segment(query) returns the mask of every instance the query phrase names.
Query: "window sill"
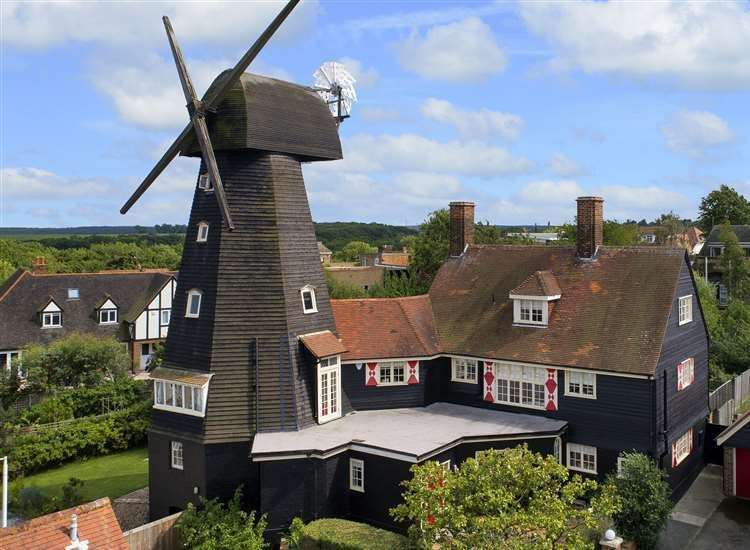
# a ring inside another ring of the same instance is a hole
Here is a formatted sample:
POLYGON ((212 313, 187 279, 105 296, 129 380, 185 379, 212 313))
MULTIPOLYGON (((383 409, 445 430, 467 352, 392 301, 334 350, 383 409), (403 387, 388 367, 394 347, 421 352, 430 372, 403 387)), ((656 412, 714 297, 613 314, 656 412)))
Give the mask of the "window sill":
POLYGON ((678 326, 682 326, 688 324, 692 322, 692 319, 689 320, 681 321, 678 322, 678 326))
POLYGON ((159 410, 192 416, 201 417, 201 418, 205 416, 205 412, 200 412, 193 410, 171 406, 157 404, 153 404, 153 408, 159 410))
POLYGON ((593 475, 598 475, 598 472, 595 470, 589 470, 582 468, 573 467, 568 465, 567 469, 574 471, 588 474, 593 475))
POLYGON ((322 419, 318 418, 317 420, 317 424, 320 425, 324 424, 337 419, 342 418, 340 414, 336 416, 326 417, 322 419))
POLYGON ((363 487, 362 488, 358 487, 350 486, 350 490, 355 491, 360 493, 364 493, 365 491, 363 487))
POLYGON ((171 469, 181 471, 183 471, 184 468, 181 466, 171 465, 171 469))
POLYGON ((514 322, 512 326, 514 327, 523 328, 547 328, 549 324, 537 323, 528 323, 514 322))
POLYGON ((580 398, 584 399, 595 400, 597 399, 596 394, 592 395, 587 395, 566 391, 564 392, 564 396, 569 397, 580 398))
POLYGON ((546 410, 546 406, 543 405, 541 406, 532 405, 519 403, 513 403, 504 401, 500 401, 496 400, 493 404, 508 405, 506 406, 518 407, 537 410, 542 410, 542 411, 546 410))
POLYGON ((318 311, 317 309, 313 309, 311 310, 303 310, 303 314, 308 314, 317 313, 318 311))
POLYGON ((62 325, 49 325, 47 326, 43 326, 40 328, 45 329, 53 329, 62 328, 62 325))
POLYGON ((384 387, 401 386, 405 386, 409 384, 405 381, 401 382, 378 382, 377 386, 374 387, 384 387))
POLYGON ((114 322, 101 322, 98 324, 102 326, 113 325, 118 325, 118 322, 116 321, 112 321, 114 322))
POLYGON ((468 380, 455 378, 451 378, 451 382, 461 383, 468 384, 476 384, 479 382, 475 379, 476 380, 468 380))

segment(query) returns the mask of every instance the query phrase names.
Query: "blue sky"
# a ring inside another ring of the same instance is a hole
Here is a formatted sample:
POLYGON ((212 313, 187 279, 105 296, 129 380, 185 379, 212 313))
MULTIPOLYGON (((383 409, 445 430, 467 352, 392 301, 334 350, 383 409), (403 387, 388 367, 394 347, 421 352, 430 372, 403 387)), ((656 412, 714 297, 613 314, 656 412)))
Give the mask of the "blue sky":
MULTIPOLYGON (((700 197, 724 182, 749 196, 750 76, 750 2, 533 2, 327 2, 303 1, 249 70, 310 85, 315 67, 327 60, 341 60, 357 78, 359 101, 341 128, 344 160, 303 166, 314 220, 323 221, 372 221, 414 225, 451 200, 475 200, 478 217, 498 224, 564 222, 572 219, 576 195, 602 194, 607 218, 651 219, 669 210, 694 218, 700 197)), ((54 3, 2 2, 2 66, 0 226, 124 225, 186 222, 197 168, 195 159, 177 159, 126 217, 118 209, 187 121, 182 94, 160 18, 169 14, 200 94, 220 70, 232 66, 282 6, 272 2, 164 2, 54 3)))

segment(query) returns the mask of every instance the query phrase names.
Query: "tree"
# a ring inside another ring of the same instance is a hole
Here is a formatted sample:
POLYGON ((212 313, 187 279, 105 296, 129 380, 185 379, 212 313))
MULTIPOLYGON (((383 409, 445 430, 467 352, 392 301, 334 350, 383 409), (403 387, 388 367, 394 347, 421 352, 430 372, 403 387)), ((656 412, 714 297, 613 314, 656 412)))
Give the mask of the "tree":
POLYGON ((669 213, 661 215, 656 222, 658 226, 656 233, 658 241, 663 244, 680 244, 677 242, 678 236, 685 232, 685 225, 679 216, 671 211, 669 213))
POLYGON ((712 342, 712 354, 721 368, 727 373, 735 375, 739 374, 750 368, 750 304, 735 298, 730 298, 730 302, 722 314, 720 326, 717 336, 712 342))
POLYGON ((750 224, 750 202, 733 188, 726 185, 721 185, 719 189, 711 192, 701 200, 699 208, 699 227, 706 233, 710 232, 713 226, 725 222, 734 225, 750 224))
MULTIPOLYGON (((606 220, 603 224, 603 244, 609 246, 628 246, 637 245, 639 241, 638 229, 637 226, 631 223, 620 223, 616 220, 606 220)), ((575 219, 572 223, 567 223, 562 225, 558 230, 558 238, 564 243, 575 243, 577 236, 577 224, 575 219)))
POLYGON ((496 548, 591 548, 590 532, 598 527, 601 520, 619 509, 619 501, 613 490, 600 490, 596 482, 573 475, 553 457, 532 452, 525 445, 505 450, 489 450, 467 460, 455 471, 447 471, 433 461, 412 467, 413 478, 404 482, 404 502, 390 511, 394 518, 410 522, 409 537, 418 548, 432 548, 434 544, 454 549, 485 548, 490 540, 496 548), (590 499, 590 506, 582 507, 576 504, 577 499, 590 499))
POLYGON ((0 285, 14 273, 16 269, 10 262, 9 260, 0 257, 0 285))
POLYGON ((130 367, 130 358, 122 344, 113 338, 101 338, 91 335, 79 333, 73 333, 46 345, 32 343, 23 350, 23 368, 27 374, 27 385, 35 391, 45 393, 57 388, 65 387, 96 386, 105 381, 110 381, 126 375, 130 367))
POLYGON ((722 281, 726 286, 730 297, 740 300, 750 299, 750 262, 741 246, 736 235, 729 224, 725 222, 721 225, 719 238, 724 245, 720 259, 720 266, 722 270, 722 281))
POLYGON ((665 526, 673 505, 670 499, 670 490, 665 474, 650 457, 640 453, 623 453, 620 472, 609 476, 608 483, 615 486, 621 502, 621 508, 612 515, 617 533, 626 539, 634 541, 639 549, 647 550, 655 547, 660 533, 665 526))
POLYGON ((363 254, 373 254, 378 252, 378 248, 362 241, 351 241, 343 247, 343 248, 337 255, 342 261, 355 262, 359 261, 360 255, 363 254))
POLYGON ((201 498, 201 509, 197 509, 191 502, 181 515, 176 524, 181 536, 183 547, 195 550, 260 550, 268 547, 263 537, 267 524, 265 514, 256 520, 254 511, 248 513, 242 510, 241 503, 241 488, 237 488, 230 502, 225 506, 216 499, 208 500, 201 498))

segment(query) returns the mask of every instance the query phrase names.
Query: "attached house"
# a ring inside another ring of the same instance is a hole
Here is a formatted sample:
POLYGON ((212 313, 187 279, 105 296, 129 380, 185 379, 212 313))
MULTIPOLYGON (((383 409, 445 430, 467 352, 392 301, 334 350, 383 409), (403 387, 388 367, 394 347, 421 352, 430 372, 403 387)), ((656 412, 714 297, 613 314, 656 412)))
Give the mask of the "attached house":
POLYGON ((33 343, 46 343, 74 332, 88 333, 104 337, 114 337, 126 346, 131 357, 134 371, 144 370, 154 350, 154 345, 166 338, 171 312, 171 301, 174 294, 176 272, 150 270, 142 271, 116 271, 92 273, 46 273, 39 269, 32 271, 19 268, 0 288, 0 368, 10 368, 11 363, 19 360, 24 346, 33 343))
MULTIPOLYGON (((264 293, 251 269, 242 275, 245 286, 229 283, 193 324, 180 320, 168 337, 166 366, 152 373, 156 386, 150 437, 151 517, 159 518, 203 497, 229 498, 236 485, 244 484, 249 505, 268 516, 271 533, 281 532, 296 515, 306 520, 327 516, 348 517, 399 530, 387 511, 401 501, 401 482, 410 477, 410 466, 434 459, 449 468, 489 448, 505 448, 525 443, 534 451, 551 455, 574 472, 600 479, 617 469, 621 452, 635 450, 651 455, 667 473, 674 495, 680 494, 701 469, 708 401, 707 334, 686 250, 666 247, 603 247, 603 199, 595 197, 578 198, 577 246, 474 245, 474 203, 451 203, 450 253, 426 295, 402 298, 329 300, 319 271, 312 225, 306 215, 295 234, 278 237, 306 250, 307 266, 281 254, 283 274, 276 315, 271 316, 272 298, 264 293), (236 316, 243 311, 254 320, 253 308, 262 303, 270 323, 284 323, 278 336, 252 321, 238 333, 236 316), (195 359, 205 356, 206 366, 198 368, 195 359)), ((176 295, 176 303, 190 318, 192 286, 200 284, 199 273, 176 295)), ((196 194, 192 218, 204 217, 202 198, 196 194)))
MULTIPOLYGON (((729 300, 729 293, 727 287, 724 285, 721 264, 721 258, 724 248, 724 243, 720 240, 721 226, 714 226, 706 239, 700 254, 695 263, 695 268, 705 276, 707 280, 715 285, 717 294, 717 298, 721 306, 727 305, 729 300)), ((750 261, 750 225, 732 225, 731 228, 737 237, 741 247, 750 261)))

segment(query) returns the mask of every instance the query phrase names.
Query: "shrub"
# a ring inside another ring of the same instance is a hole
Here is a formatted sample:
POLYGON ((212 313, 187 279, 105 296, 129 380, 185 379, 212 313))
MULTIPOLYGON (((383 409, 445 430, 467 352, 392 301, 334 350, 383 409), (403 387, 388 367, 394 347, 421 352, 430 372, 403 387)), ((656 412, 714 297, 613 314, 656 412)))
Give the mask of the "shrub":
MULTIPOLYGON (((298 545, 299 550, 395 550, 409 548, 408 539, 401 535, 362 523, 340 519, 329 518, 317 520, 301 527, 298 545)), ((290 531, 293 535, 295 529, 300 529, 299 525, 302 521, 296 518, 290 531), (295 527, 295 521, 299 523, 295 527)))
POLYGON ((62 487, 62 498, 46 496, 39 488, 34 486, 24 487, 22 483, 15 484, 11 489, 10 505, 13 513, 25 519, 29 519, 64 509, 75 507, 84 501, 80 490, 85 482, 72 476, 62 487))
POLYGON ((660 533, 665 526, 672 507, 669 487, 665 479, 666 475, 649 456, 638 453, 624 453, 620 475, 609 474, 608 482, 616 487, 622 503, 621 510, 613 515, 616 529, 619 535, 636 543, 639 549, 655 548, 660 533))
POLYGON ((181 515, 176 524, 184 547, 196 550, 260 550, 268 547, 264 540, 263 536, 267 523, 264 515, 256 521, 255 512, 247 513, 241 509, 241 488, 237 488, 232 499, 226 506, 216 499, 209 500, 201 499, 201 509, 197 509, 191 502, 188 507, 181 515))

